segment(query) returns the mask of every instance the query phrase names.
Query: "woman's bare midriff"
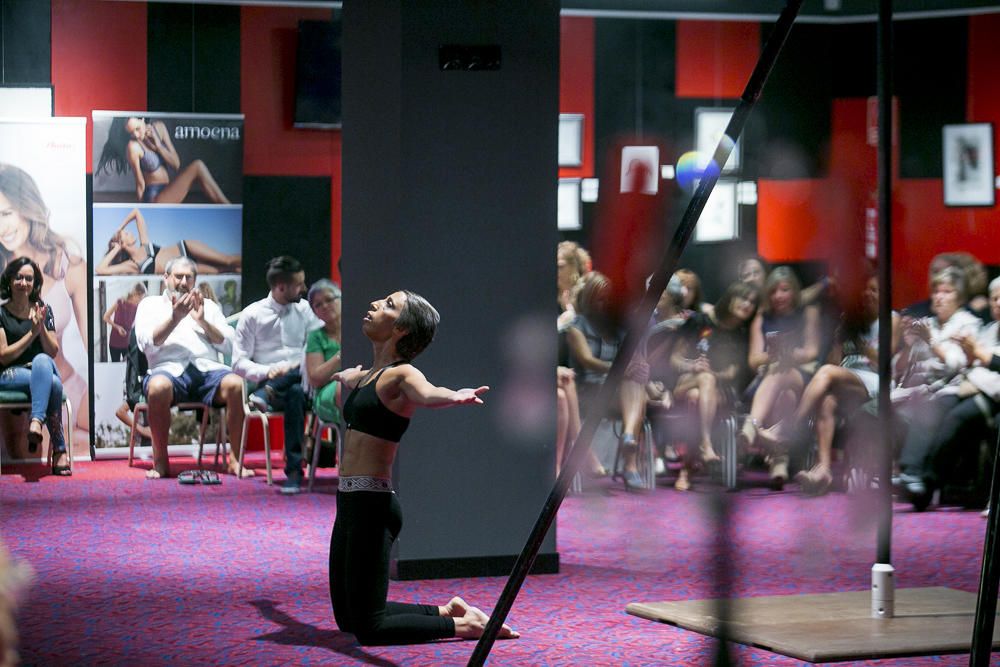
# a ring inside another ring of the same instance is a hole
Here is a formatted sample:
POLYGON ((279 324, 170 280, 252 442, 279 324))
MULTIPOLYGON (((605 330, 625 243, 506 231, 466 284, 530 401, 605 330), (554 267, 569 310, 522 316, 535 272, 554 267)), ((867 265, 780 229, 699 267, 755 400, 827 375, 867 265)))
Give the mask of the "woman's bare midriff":
POLYGON ((392 478, 392 466, 399 444, 354 430, 348 429, 345 436, 342 460, 339 467, 339 475, 344 476, 368 476, 384 478, 392 478))

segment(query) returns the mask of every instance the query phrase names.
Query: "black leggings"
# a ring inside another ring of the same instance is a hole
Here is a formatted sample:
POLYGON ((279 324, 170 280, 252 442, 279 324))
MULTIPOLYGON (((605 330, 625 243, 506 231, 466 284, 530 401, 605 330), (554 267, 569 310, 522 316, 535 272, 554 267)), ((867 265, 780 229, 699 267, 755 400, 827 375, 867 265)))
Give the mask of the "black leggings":
POLYGON ((336 621, 340 630, 354 634, 362 646, 418 643, 455 636, 454 619, 446 617, 440 617, 438 606, 402 603, 387 601, 390 550, 402 526, 401 508, 395 493, 376 491, 339 491, 337 498, 337 513, 331 541, 329 570, 331 598, 336 621))

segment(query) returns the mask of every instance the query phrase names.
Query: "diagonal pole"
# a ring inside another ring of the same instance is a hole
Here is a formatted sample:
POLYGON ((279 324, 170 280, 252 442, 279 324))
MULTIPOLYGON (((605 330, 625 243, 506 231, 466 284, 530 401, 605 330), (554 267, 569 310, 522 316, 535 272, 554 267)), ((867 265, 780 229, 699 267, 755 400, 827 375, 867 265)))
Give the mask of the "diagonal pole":
POLYGON ((580 432, 531 532, 468 664, 477 667, 484 664, 517 596, 576 473, 581 468, 603 414, 611 403, 644 328, 677 265, 720 174, 772 69, 793 25, 804 0, 788 0, 769 37, 713 157, 718 168, 706 173, 690 202, 659 266, 652 276, 646 292, 631 319, 626 336, 593 405, 587 414, 580 432))
POLYGON ((997 561, 998 537, 1000 530, 1000 453, 1000 434, 998 434, 998 448, 994 450, 994 460, 989 505, 989 514, 983 554, 979 592, 974 619, 972 643, 969 663, 970 667, 989 667, 996 617, 998 591, 1000 591, 1000 565, 997 561))

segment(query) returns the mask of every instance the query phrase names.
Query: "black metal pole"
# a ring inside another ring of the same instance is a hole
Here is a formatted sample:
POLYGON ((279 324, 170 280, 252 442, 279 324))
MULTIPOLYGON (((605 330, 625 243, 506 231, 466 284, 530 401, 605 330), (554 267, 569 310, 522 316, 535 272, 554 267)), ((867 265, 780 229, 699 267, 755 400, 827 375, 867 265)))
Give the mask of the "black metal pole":
POLYGON ((1000 568, 997 564, 998 531, 1000 531, 1000 457, 1000 434, 998 434, 997 447, 994 451, 994 459, 989 506, 989 514, 985 539, 979 591, 974 621, 970 661, 970 667, 987 667, 990 662, 998 595, 1000 588, 1000 568))
POLYGON ((788 0, 767 42, 713 157, 719 169, 708 173, 700 182, 658 268, 653 274, 646 292, 634 314, 624 340, 593 405, 584 420, 580 432, 531 532, 468 664, 473 667, 483 665, 529 571, 575 475, 581 468, 601 418, 613 399, 626 367, 633 355, 644 328, 677 265, 708 199, 753 107, 757 101, 804 0, 788 0))
POLYGON ((880 259, 878 275, 879 289, 879 348, 878 352, 879 390, 878 402, 881 431, 881 455, 878 459, 879 498, 877 541, 877 563, 891 564, 892 500, 891 478, 893 453, 892 409, 890 397, 892 338, 891 210, 892 204, 892 138, 893 134, 892 109, 892 0, 881 0, 879 6, 878 35, 878 251, 880 259))

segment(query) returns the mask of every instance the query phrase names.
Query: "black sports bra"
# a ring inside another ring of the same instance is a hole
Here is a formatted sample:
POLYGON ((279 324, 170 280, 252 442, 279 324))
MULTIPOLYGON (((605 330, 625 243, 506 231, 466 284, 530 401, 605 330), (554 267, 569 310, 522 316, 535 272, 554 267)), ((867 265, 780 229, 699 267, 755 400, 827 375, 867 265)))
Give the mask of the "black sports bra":
POLYGON ((399 360, 383 368, 369 381, 363 384, 359 383, 350 393, 344 405, 343 412, 348 428, 391 442, 399 442, 408 427, 410 419, 391 411, 382 403, 377 394, 376 387, 378 379, 386 369, 407 362, 399 360))

